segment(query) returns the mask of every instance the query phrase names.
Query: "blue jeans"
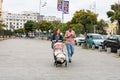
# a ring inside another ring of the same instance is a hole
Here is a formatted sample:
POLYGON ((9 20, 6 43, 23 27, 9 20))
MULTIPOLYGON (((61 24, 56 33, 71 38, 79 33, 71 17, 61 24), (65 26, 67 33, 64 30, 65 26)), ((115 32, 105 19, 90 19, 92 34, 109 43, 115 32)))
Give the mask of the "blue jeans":
POLYGON ((70 61, 74 52, 74 44, 70 44, 66 43, 67 53, 68 51, 68 57, 70 61))

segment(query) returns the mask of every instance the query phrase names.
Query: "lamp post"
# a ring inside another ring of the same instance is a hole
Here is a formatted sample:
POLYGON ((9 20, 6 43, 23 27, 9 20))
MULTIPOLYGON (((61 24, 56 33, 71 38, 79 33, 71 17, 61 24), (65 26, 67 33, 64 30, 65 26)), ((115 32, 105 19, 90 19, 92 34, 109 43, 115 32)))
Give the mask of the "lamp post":
POLYGON ((47 3, 45 3, 47 2, 43 0, 44 2, 43 4, 42 0, 40 0, 39 5, 39 14, 41 18, 41 11, 42 7, 45 7, 47 3))

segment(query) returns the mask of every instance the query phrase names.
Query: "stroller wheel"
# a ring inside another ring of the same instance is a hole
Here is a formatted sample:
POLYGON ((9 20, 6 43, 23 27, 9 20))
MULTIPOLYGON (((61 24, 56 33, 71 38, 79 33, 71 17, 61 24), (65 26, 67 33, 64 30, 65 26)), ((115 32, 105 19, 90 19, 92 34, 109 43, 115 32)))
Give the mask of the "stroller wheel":
POLYGON ((57 64, 56 60, 54 63, 54 66, 58 65, 57 64))
POLYGON ((57 68, 57 63, 55 64, 56 66, 57 68))
POLYGON ((67 67, 67 60, 65 63, 65 67, 67 67))
POLYGON ((56 66, 56 62, 54 62, 54 66, 56 66))

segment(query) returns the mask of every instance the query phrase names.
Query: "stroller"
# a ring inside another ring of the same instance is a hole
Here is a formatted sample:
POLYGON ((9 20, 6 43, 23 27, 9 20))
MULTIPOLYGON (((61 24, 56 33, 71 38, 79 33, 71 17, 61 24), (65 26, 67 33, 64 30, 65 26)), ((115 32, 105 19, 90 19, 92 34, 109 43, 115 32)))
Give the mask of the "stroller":
POLYGON ((65 64, 65 67, 67 67, 67 61, 65 52, 63 51, 64 45, 62 42, 57 42, 55 43, 54 43, 53 47, 53 51, 55 62, 54 63, 57 68, 57 66, 58 64, 63 65, 61 64, 65 64))

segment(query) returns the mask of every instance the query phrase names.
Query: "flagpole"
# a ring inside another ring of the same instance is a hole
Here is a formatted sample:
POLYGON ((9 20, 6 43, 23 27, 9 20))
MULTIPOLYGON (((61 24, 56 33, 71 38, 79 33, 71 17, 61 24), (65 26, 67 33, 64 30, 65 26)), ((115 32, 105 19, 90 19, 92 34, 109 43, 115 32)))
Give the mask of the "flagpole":
POLYGON ((64 0, 62 0, 62 26, 63 28, 64 18, 64 0))
MULTIPOLYGON (((41 20, 41 0, 39 2, 39 16, 40 20, 39 21, 41 20)), ((42 34, 40 29, 38 29, 39 33, 39 38, 40 38, 42 34)))
MULTIPOLYGON (((93 11, 96 15, 96 0, 94 0, 93 5, 93 11)), ((94 25, 94 33, 96 33, 96 25, 94 25)))
POLYGON ((41 0, 40 0, 39 5, 39 15, 41 15, 41 0))

